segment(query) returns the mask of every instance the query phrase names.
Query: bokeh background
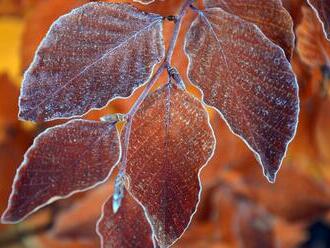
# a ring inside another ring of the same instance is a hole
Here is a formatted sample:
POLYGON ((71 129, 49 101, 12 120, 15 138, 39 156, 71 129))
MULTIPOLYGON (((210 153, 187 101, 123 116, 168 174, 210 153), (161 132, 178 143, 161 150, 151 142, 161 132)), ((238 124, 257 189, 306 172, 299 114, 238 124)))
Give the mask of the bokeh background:
MULTIPOLYGON (((262 175, 262 171, 252 154, 240 139, 233 135, 213 109, 208 109, 217 138, 216 154, 202 173, 203 192, 199 208, 189 229, 174 247, 211 247, 215 248, 248 247, 281 247, 285 248, 304 247, 326 248, 330 246, 330 100, 329 92, 330 68, 327 60, 330 55, 330 43, 325 40, 318 22, 313 14, 306 15, 311 12, 304 0, 283 0, 283 4, 292 15, 297 33, 296 42, 298 46, 291 61, 300 86, 301 108, 299 127, 295 139, 291 144, 275 184, 269 184, 262 175)), ((32 144, 33 138, 46 128, 61 122, 37 123, 39 124, 17 121, 17 105, 22 75, 32 60, 36 48, 53 21, 63 14, 88 1, 78 0, 0 0, 0 214, 5 209, 16 169, 22 161, 25 150, 32 144)), ((30 248, 98 247, 99 243, 95 230, 95 224, 100 215, 101 206, 108 195, 112 193, 112 179, 110 182, 89 192, 78 194, 68 199, 59 201, 39 211, 20 224, 12 225, 0 225, 0 248, 30 248)), ((187 84, 189 91, 200 97, 201 93, 187 82, 185 70, 187 62, 182 49, 185 33, 194 15, 190 12, 185 20, 173 60, 180 71, 187 84)), ((138 90, 129 100, 116 100, 100 111, 93 111, 83 118, 97 119, 104 114, 127 111, 142 90, 138 90)), ((159 13, 164 16, 175 15, 182 0, 157 0, 154 4, 144 6, 134 2, 141 9, 159 13)), ((166 21, 164 35, 167 40, 170 35, 173 24, 166 21)), ((108 2, 131 2, 131 0, 121 0, 108 2)), ((164 82, 165 77, 159 82, 164 82)))

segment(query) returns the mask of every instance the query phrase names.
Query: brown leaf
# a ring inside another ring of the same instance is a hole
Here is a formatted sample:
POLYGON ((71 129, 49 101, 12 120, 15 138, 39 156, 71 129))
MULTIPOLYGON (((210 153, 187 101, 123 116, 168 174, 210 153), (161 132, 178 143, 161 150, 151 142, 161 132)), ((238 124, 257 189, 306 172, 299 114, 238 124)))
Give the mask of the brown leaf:
POLYGON ((330 162, 330 126, 330 98, 328 97, 322 101, 319 107, 319 112, 314 123, 314 127, 315 127, 314 131, 315 137, 317 144, 316 146, 319 152, 322 159, 328 163, 330 162))
POLYGON ((134 2, 138 2, 142 4, 150 4, 154 2, 156 0, 133 0, 134 2))
POLYGON ((322 24, 324 33, 329 41, 330 39, 330 2, 327 0, 307 0, 307 1, 313 8, 320 21, 322 24))
POLYGON ((213 208, 211 209, 212 213, 214 225, 213 229, 217 231, 223 241, 225 241, 231 247, 275 247, 276 241, 273 222, 273 216, 257 203, 249 200, 226 185, 226 183, 221 183, 215 187, 213 194, 213 208))
POLYGON ((285 52, 288 59, 290 59, 292 55, 294 44, 294 40, 293 23, 291 17, 282 5, 281 0, 204 0, 206 8, 219 7, 225 11, 234 15, 238 16, 246 21, 257 25, 266 36, 276 44, 283 48, 285 52))
MULTIPOLYGON (((0 140, 0 202, 0 214, 4 211, 7 205, 9 195, 10 195, 12 181, 14 177, 16 169, 20 163, 26 149, 28 148, 33 137, 32 133, 23 129, 18 125, 10 126, 10 130, 5 130, 6 134, 7 134, 4 140, 0 140)), ((0 224, 0 233, 5 226, 0 224)))
POLYGON ((80 240, 97 240, 98 238, 96 232, 96 224, 102 210, 102 206, 112 192, 113 183, 108 183, 99 187, 93 191, 88 192, 85 196, 74 205, 70 208, 62 212, 58 215, 56 219, 55 224, 52 230, 52 234, 56 237, 60 239, 71 240, 79 239, 80 240))
POLYGON ((105 123, 82 120, 74 120, 65 124, 48 129, 36 138, 33 145, 26 153, 23 162, 18 170, 14 181, 13 188, 8 207, 2 217, 2 221, 6 223, 18 222, 42 207, 60 198, 65 198, 76 192, 86 190, 99 184, 103 181, 107 179, 117 161, 118 161, 120 152, 119 139, 116 128, 113 123, 105 123))
POLYGON ((329 56, 330 52, 330 47, 329 42, 324 36, 321 25, 317 19, 313 12, 310 8, 302 7, 303 16, 302 21, 298 27, 296 31, 297 35, 297 50, 303 62, 312 67, 318 67, 323 65, 330 64, 330 60, 329 56))
POLYGON ((93 108, 100 108, 104 106, 112 99, 116 97, 127 97, 139 86, 143 84, 149 77, 155 64, 161 60, 164 54, 164 47, 162 37, 162 17, 154 14, 147 14, 127 4, 116 4, 97 2, 93 2, 76 9, 69 14, 63 16, 56 21, 39 47, 33 62, 24 77, 22 92, 20 98, 20 117, 26 120, 41 121, 82 115, 93 108))
POLYGON ((234 133, 241 137, 254 152, 263 166, 264 172, 269 181, 274 182, 288 145, 295 133, 299 109, 298 96, 298 87, 295 77, 282 49, 266 38, 256 26, 228 13, 218 8, 212 8, 203 12, 199 11, 199 15, 191 26, 186 39, 186 51, 190 59, 189 77, 192 82, 203 90, 205 102, 218 110, 234 133))
POLYGON ((21 58, 21 71, 24 72, 28 67, 32 61, 36 50, 39 44, 42 40, 51 25, 56 19, 75 8, 80 6, 88 2, 87 0, 77 0, 73 1, 63 0, 38 0, 34 7, 30 10, 25 19, 25 25, 23 31, 22 37, 21 58))
POLYGON ((248 202, 240 202, 237 213, 236 217, 237 233, 237 238, 240 244, 240 247, 251 248, 257 248, 262 247, 273 248, 277 247, 275 239, 274 230, 273 231, 274 226, 272 220, 272 216, 268 213, 261 207, 248 202))
POLYGON ((304 225, 300 223, 296 223, 288 222, 279 218, 278 217, 275 221, 274 226, 275 235, 277 239, 278 248, 295 248, 299 247, 302 243, 304 241, 308 238, 307 237, 306 231, 304 225))
POLYGON ((113 213, 112 204, 112 198, 109 199, 104 206, 102 216, 98 224, 98 232, 101 239, 102 248, 147 248, 154 247, 154 243, 152 235, 152 230, 150 225, 146 218, 143 208, 136 202, 130 194, 126 194, 122 202, 121 206, 116 214, 113 213))
POLYGON ((199 101, 186 92, 179 89, 175 86, 171 87, 167 85, 149 96, 145 101, 133 119, 131 136, 128 151, 127 174, 129 181, 129 190, 146 209, 148 217, 153 227, 155 236, 160 246, 169 246, 179 238, 188 226, 198 204, 200 191, 199 173, 202 168, 212 156, 215 144, 214 136, 208 121, 207 112, 199 101))
POLYGON ((321 216, 330 209, 330 193, 327 189, 326 185, 324 181, 319 181, 312 177, 307 173, 302 171, 294 165, 286 164, 283 168, 277 182, 274 184, 267 184, 258 173, 257 169, 253 165, 256 163, 250 159, 245 159, 237 169, 241 169, 242 175, 240 185, 248 190, 246 195, 253 201, 259 202, 263 206, 270 212, 283 218, 289 221, 308 221, 321 216))

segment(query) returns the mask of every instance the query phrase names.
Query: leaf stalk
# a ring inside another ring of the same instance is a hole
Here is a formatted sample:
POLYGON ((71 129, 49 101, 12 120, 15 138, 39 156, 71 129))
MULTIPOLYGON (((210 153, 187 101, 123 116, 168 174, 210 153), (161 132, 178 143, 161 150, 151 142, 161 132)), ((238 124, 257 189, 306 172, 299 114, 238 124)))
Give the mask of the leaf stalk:
MULTIPOLYGON (((157 70, 151 78, 147 83, 143 91, 129 111, 126 115, 127 122, 124 129, 124 134, 122 142, 122 155, 121 162, 119 165, 119 172, 117 177, 121 177, 125 175, 127 163, 127 156, 133 118, 136 113, 143 102, 149 93, 149 92, 165 70, 165 69, 170 68, 172 58, 180 32, 184 16, 188 8, 195 0, 186 0, 182 6, 177 17, 176 18, 175 25, 172 37, 170 41, 169 46, 163 61, 157 70)), ((115 192, 123 192, 124 183, 117 186, 123 189, 115 187, 115 192)), ((121 199, 116 199, 115 203, 117 212, 119 207, 117 202, 121 202, 121 199)), ((124 194, 119 195, 123 198, 124 194)))

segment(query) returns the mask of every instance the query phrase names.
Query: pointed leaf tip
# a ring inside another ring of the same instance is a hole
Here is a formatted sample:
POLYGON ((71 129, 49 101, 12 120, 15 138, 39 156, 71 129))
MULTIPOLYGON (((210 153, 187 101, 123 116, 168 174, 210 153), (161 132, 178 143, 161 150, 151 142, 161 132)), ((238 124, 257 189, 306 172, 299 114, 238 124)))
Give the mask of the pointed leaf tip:
POLYGON ((35 139, 34 143, 25 154, 24 160, 17 172, 13 185, 13 189, 9 201, 8 207, 2 217, 4 222, 14 223, 22 220, 35 211, 44 206, 60 198, 65 198, 76 192, 86 190, 99 184, 107 179, 115 165, 118 162, 120 153, 120 145, 118 133, 114 125, 107 123, 83 120, 72 120, 65 124, 49 128, 35 139))
POLYGON ((269 181, 274 182, 276 173, 279 169, 288 146, 295 134, 298 122, 299 105, 298 90, 298 85, 290 64, 286 58, 282 49, 271 41, 253 24, 224 11, 220 8, 211 8, 204 11, 201 15, 197 16, 186 36, 185 50, 190 59, 188 75, 191 81, 202 89, 204 101, 217 109, 232 131, 241 138, 256 155, 262 166, 269 181))
POLYGON ((116 214, 112 210, 113 199, 111 198, 104 204, 102 216, 97 225, 97 231, 101 239, 101 248, 150 248, 154 247, 154 242, 152 238, 152 230, 150 225, 146 218, 143 208, 136 202, 130 194, 125 194, 125 196, 122 200, 122 205, 116 214))
POLYGON ((199 172, 213 154, 215 143, 213 132, 210 126, 207 112, 199 100, 195 98, 185 91, 180 89, 175 84, 170 87, 167 85, 148 96, 133 119, 128 152, 127 168, 126 172, 130 183, 129 192, 145 207, 148 218, 153 227, 155 237, 160 247, 169 247, 183 234, 190 222, 199 202, 200 184, 199 172))

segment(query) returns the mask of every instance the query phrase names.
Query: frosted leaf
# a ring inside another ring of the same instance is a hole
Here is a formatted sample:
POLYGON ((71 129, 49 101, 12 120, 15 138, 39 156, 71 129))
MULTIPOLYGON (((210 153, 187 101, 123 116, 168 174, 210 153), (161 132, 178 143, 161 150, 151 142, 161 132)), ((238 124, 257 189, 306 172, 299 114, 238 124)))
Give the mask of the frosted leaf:
POLYGON ((20 111, 19 116, 24 120, 41 121, 82 115, 93 108, 100 108, 116 97, 127 97, 139 86, 148 80, 155 64, 159 62, 164 56, 164 47, 162 33, 162 17, 154 14, 147 14, 130 5, 99 2, 93 2, 76 9, 70 13, 59 18, 52 26, 37 51, 33 62, 25 74, 20 99, 20 111))
POLYGON ((200 188, 199 172, 211 157, 215 146, 215 139, 209 123, 207 112, 199 100, 174 85, 170 87, 167 85, 148 96, 133 119, 131 134, 128 151, 128 156, 126 173, 129 180, 129 190, 140 203, 145 207, 148 218, 152 225, 157 243, 162 247, 170 246, 181 236, 189 224, 199 201, 200 188))
POLYGON ((204 0, 205 5, 207 8, 216 7, 220 7, 225 11, 234 15, 238 16, 246 21, 250 22, 257 25, 261 29, 264 34, 276 44, 283 48, 285 52, 288 59, 290 59, 293 51, 294 45, 294 40, 293 23, 290 15, 283 6, 281 0, 204 0))
POLYGON ((324 33, 327 39, 330 40, 330 1, 328 0, 307 0, 307 1, 312 8, 313 8, 315 12, 322 24, 324 33))
POLYGON ((154 0, 133 0, 133 2, 137 2, 143 4, 150 4, 156 1, 154 0))
POLYGON ((243 139, 256 154, 264 169, 264 173, 270 182, 274 182, 276 175, 286 151, 288 143, 292 140, 296 130, 299 107, 298 92, 298 87, 295 77, 282 49, 266 38, 256 26, 224 11, 219 8, 211 8, 199 14, 187 34, 185 48, 186 52, 190 58, 189 77, 192 82, 203 90, 205 103, 215 107, 219 111, 233 132, 243 139))
POLYGON ((145 216, 143 209, 129 194, 126 194, 122 201, 122 205, 116 214, 112 211, 112 205, 113 199, 111 198, 104 204, 102 216, 97 225, 97 231, 101 239, 101 248, 150 248, 155 246, 152 237, 152 230, 150 225, 145 216))
POLYGON ((303 15, 302 20, 296 30, 297 38, 297 50, 300 57, 303 62, 308 65, 312 67, 320 67, 324 65, 330 65, 330 60, 329 56, 330 52, 330 44, 324 35, 321 23, 319 21, 316 16, 310 8, 306 7, 302 7, 302 11, 303 15))
POLYGON ((2 221, 8 223, 20 221, 35 211, 48 204, 58 199, 67 197, 75 192, 86 190, 101 183, 108 178, 114 166, 119 159, 120 151, 120 147, 118 133, 113 123, 109 123, 81 120, 74 120, 65 124, 50 128, 41 134, 35 139, 34 143, 26 153, 23 162, 19 168, 16 175, 8 207, 2 217, 2 221))

